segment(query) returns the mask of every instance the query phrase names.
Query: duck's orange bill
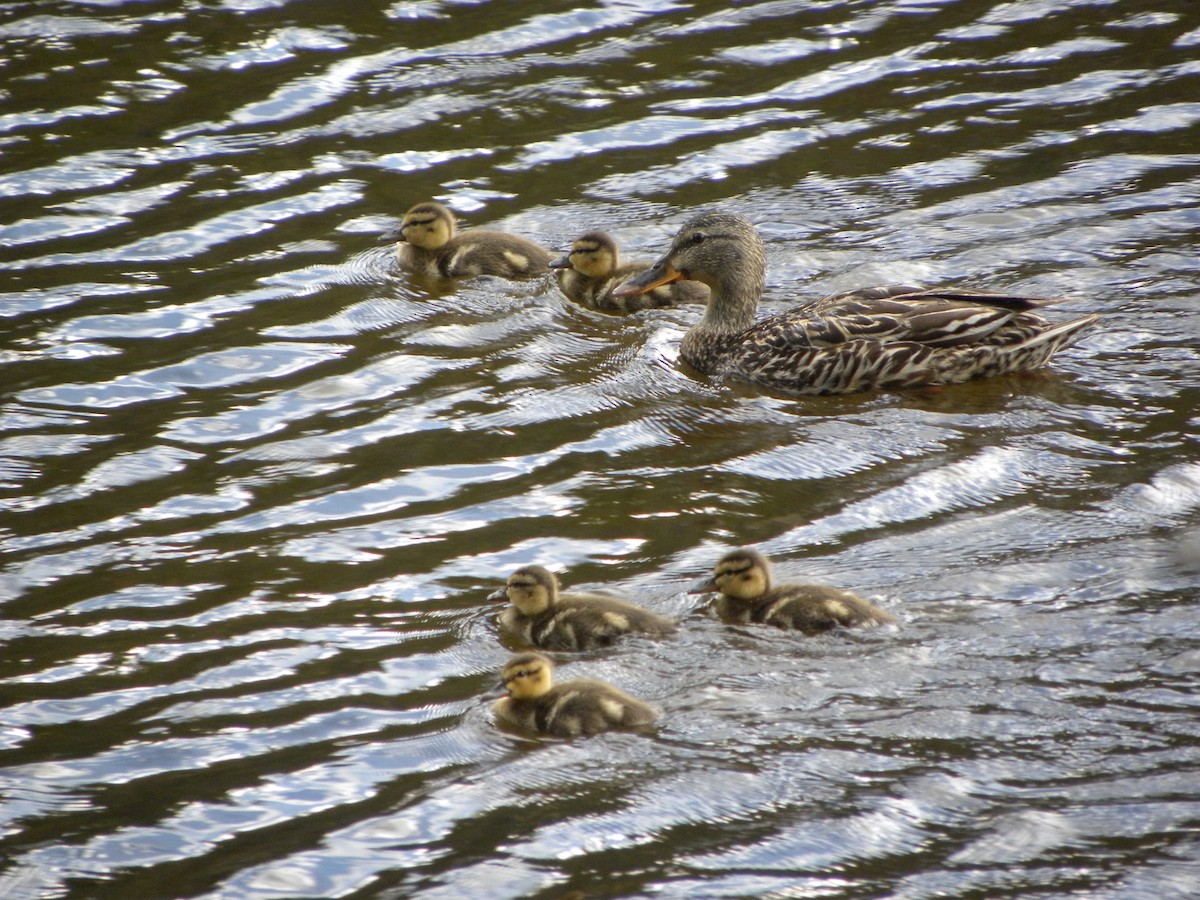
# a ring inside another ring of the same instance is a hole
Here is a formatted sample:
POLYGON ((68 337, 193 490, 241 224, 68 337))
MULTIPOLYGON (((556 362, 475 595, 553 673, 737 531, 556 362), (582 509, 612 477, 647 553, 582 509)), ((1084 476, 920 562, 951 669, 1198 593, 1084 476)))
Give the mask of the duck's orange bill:
POLYGON ((646 272, 622 285, 613 292, 613 297, 629 297, 641 295, 660 286, 682 279, 684 276, 668 262, 663 262, 653 267, 646 272))

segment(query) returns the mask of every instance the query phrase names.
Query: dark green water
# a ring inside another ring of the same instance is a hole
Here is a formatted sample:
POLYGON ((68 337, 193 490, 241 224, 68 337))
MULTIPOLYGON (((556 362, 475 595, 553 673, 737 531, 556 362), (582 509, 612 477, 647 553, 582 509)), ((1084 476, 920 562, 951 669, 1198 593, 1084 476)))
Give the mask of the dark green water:
POLYGON ((20 898, 538 897, 1189 898, 1200 881, 1200 464, 1197 453, 1200 358, 1200 18, 1192 3, 1063 0, 771 3, 559 3, 47 2, 0 4, 0 897, 20 898), (561 249, 586 227, 611 230, 632 256, 654 257, 693 212, 719 205, 748 215, 768 240, 767 310, 839 290, 894 280, 1067 296, 1052 317, 1102 313, 1101 325, 1044 372, 926 391, 796 401, 699 379, 677 365, 677 344, 698 308, 609 317, 573 307, 550 280, 430 282, 408 278, 376 240, 413 202, 444 200, 469 224, 509 228, 561 249), (484 698, 507 654, 486 598, 518 564, 549 564, 572 586, 609 586, 687 621, 679 636, 563 661, 562 672, 611 680, 665 711, 657 733, 544 743, 497 731, 484 698), (833 582, 872 598, 902 619, 899 629, 813 638, 720 626, 683 591, 728 547, 749 544, 772 553, 783 575, 833 582))

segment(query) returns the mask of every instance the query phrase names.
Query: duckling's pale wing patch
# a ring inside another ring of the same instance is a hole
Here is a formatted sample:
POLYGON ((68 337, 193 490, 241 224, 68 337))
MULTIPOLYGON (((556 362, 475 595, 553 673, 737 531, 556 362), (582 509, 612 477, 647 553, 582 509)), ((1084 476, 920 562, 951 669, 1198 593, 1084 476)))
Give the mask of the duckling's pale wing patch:
POLYGON ((527 271, 530 267, 530 261, 528 257, 515 251, 506 249, 502 252, 504 257, 516 272, 527 271))
POLYGON ((607 611, 602 614, 603 621, 612 626, 615 630, 623 632, 631 629, 631 623, 628 617, 620 613, 612 611, 607 611))
POLYGON ((831 617, 844 621, 852 618, 852 611, 843 603, 839 600, 833 599, 825 601, 825 608, 831 617))
POLYGON ((625 705, 618 700, 606 697, 600 699, 599 704, 602 711, 607 718, 614 722, 619 722, 623 721, 625 713, 625 705))

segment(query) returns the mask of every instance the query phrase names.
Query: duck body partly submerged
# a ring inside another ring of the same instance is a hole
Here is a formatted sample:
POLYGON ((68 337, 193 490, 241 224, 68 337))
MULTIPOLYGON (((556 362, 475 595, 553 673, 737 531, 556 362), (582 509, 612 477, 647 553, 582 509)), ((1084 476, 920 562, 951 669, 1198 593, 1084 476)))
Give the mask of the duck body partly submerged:
POLYGON ((432 277, 449 277, 491 275, 513 278, 545 273, 555 254, 548 249, 520 236, 487 229, 469 229, 459 234, 454 215, 440 203, 429 201, 414 206, 406 213, 399 229, 386 235, 384 239, 397 241, 397 256, 402 268, 432 277))
POLYGON ((850 592, 831 586, 812 584, 774 584, 770 564, 764 555, 753 550, 741 549, 725 555, 716 565, 714 574, 691 588, 692 593, 720 592, 713 608, 724 621, 735 624, 763 624, 810 633, 819 633, 838 627, 868 627, 895 623, 895 616, 850 592))
POLYGON ((544 649, 562 651, 584 651, 610 646, 627 634, 665 635, 676 631, 675 621, 617 597, 605 594, 581 592, 560 593, 557 577, 542 566, 526 566, 512 573, 504 588, 488 596, 493 600, 509 599, 511 605, 499 615, 500 625, 527 644, 544 649))
POLYGON ((576 239, 567 254, 549 264, 550 268, 557 271, 560 288, 569 299, 583 306, 607 312, 631 312, 643 309, 668 307, 684 303, 705 303, 709 295, 708 288, 698 282, 679 281, 655 287, 635 296, 614 297, 615 289, 650 268, 650 262, 622 262, 616 240, 603 231, 590 231, 576 239))
POLYGON ((700 215, 683 226, 666 254, 648 271, 615 291, 618 299, 680 280, 697 280, 709 286, 712 293, 701 321, 685 334, 680 347, 681 358, 701 373, 739 378, 796 394, 841 394, 866 390, 949 383, 1039 368, 1099 318, 1093 315, 1053 325, 1035 311, 1059 301, 971 290, 925 289, 909 285, 892 285, 845 292, 756 322, 755 313, 765 282, 765 250, 754 226, 741 215, 718 212, 700 215))
POLYGON ((502 670, 502 684, 510 695, 495 702, 493 709, 497 720, 511 726, 549 736, 566 737, 589 735, 620 728, 634 728, 652 724, 658 717, 657 711, 647 704, 604 682, 586 679, 573 680, 554 685, 553 680, 553 663, 548 657, 537 653, 523 653, 512 657, 502 670))

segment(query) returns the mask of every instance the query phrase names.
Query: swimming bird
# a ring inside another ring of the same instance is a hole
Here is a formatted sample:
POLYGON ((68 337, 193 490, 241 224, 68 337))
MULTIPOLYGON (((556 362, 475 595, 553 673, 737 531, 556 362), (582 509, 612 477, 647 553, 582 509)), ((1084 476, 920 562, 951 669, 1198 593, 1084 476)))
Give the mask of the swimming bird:
POLYGON ((612 729, 645 726, 657 721, 658 711, 605 682, 581 679, 553 685, 553 661, 540 653, 523 653, 512 657, 502 669, 501 680, 509 695, 497 701, 493 707, 496 719, 509 725, 550 736, 569 737, 594 734, 612 729))
POLYGON ((720 592, 715 604, 718 615, 725 621, 740 624, 758 623, 813 633, 826 631, 838 626, 859 627, 895 623, 895 617, 851 592, 829 586, 809 584, 774 584, 770 564, 766 556, 752 549, 738 549, 726 554, 716 564, 713 575, 694 585, 688 593, 720 592))
POLYGON ((702 319, 685 334, 680 347, 681 358, 701 373, 736 377, 795 394, 838 394, 874 389, 961 382, 973 378, 1037 369, 1097 320, 1096 314, 1054 325, 1033 311, 1057 301, 960 289, 923 289, 900 284, 846 292, 755 322, 755 311, 765 283, 765 251, 759 234, 747 218, 728 212, 709 212, 689 220, 677 234, 667 252, 649 270, 613 292, 621 300, 678 280, 696 280, 708 285, 712 293, 702 319))
POLYGON ((647 308, 657 308, 686 303, 704 303, 708 300, 709 289, 698 282, 680 281, 652 288, 636 296, 617 298, 613 296, 613 289, 651 267, 649 262, 622 262, 616 240, 604 231, 588 231, 576 239, 567 254, 549 264, 550 269, 558 270, 558 281, 563 292, 569 299, 583 306, 605 311, 630 312, 647 308))
POLYGON ((455 216, 441 203, 427 201, 413 206, 405 215, 399 228, 384 235, 382 240, 397 241, 397 255, 403 268, 426 275, 444 277, 486 275, 514 277, 544 273, 555 254, 550 250, 522 237, 494 230, 470 229, 458 234, 455 216))
POLYGON ((634 633, 661 635, 673 632, 676 626, 673 620, 613 596, 594 593, 560 593, 558 578, 542 566, 530 565, 519 569, 509 576, 505 587, 488 596, 490 600, 509 600, 511 606, 501 612, 499 619, 501 625, 527 643, 544 649, 566 651, 582 651, 608 646, 624 635, 634 633))

